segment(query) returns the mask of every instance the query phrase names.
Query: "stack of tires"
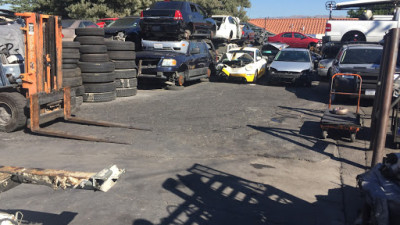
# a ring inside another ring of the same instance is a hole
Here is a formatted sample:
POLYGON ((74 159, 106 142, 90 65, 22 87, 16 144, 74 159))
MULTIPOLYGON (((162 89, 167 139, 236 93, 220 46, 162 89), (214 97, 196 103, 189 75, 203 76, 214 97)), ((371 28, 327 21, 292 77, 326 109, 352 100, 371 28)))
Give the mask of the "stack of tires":
POLYGON ((78 65, 79 60, 80 56, 80 45, 78 42, 74 42, 62 41, 62 61, 63 83, 63 87, 67 87, 67 86, 71 87, 71 96, 75 96, 76 106, 81 105, 83 101, 84 87, 82 84, 82 80, 81 71, 78 65))
POLYGON ((135 61, 136 57, 135 48, 135 42, 111 41, 106 41, 107 48, 109 57, 115 66, 115 75, 116 93, 117 97, 125 97, 132 96, 136 95, 137 91, 137 67, 135 61))
POLYGON ((115 68, 114 63, 111 62, 107 53, 107 49, 104 38, 104 29, 100 28, 79 28, 75 30, 76 36, 75 41, 80 42, 80 59, 79 66, 82 72, 83 86, 84 84, 85 92, 82 99, 86 102, 108 102, 116 99, 116 95, 115 76, 114 72, 115 68))

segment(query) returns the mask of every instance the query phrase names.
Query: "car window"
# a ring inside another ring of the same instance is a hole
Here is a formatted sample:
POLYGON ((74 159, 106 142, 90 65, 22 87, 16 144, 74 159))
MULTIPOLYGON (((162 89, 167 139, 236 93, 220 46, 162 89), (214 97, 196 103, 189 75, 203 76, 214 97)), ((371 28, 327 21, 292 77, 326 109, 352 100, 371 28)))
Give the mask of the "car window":
POLYGON ((200 51, 201 54, 206 54, 208 51, 207 45, 203 43, 199 43, 200 51))
POLYGON ((80 28, 84 28, 85 26, 83 22, 80 22, 78 27, 80 28))
POLYGON ((98 27, 97 24, 94 23, 89 21, 85 21, 83 22, 84 26, 85 27, 94 28, 98 27))
POLYGON ((223 19, 222 17, 213 17, 213 19, 216 23, 218 27, 220 27, 222 23, 223 19))
POLYGON ((197 6, 199 14, 200 13, 205 19, 207 17, 207 13, 199 6, 197 6))
POLYGON ((107 27, 134 27, 138 26, 140 19, 136 18, 122 18, 115 21, 107 27))
POLYGON ((298 33, 294 33, 294 37, 297 38, 307 38, 303 35, 298 33))
POLYGON ((292 33, 285 33, 280 37, 288 38, 292 38, 292 33))
POLYGON ((63 28, 68 28, 72 26, 72 24, 76 21, 72 20, 62 20, 61 23, 63 28))
POLYGON ((310 57, 307 51, 280 51, 277 55, 275 59, 275 61, 279 61, 296 62, 310 62, 310 57))
POLYGON ((195 5, 191 4, 190 5, 191 11, 193 12, 197 12, 197 9, 195 5))
POLYGON ((167 2, 161 1, 163 2, 157 2, 150 8, 153 9, 173 9, 180 10, 182 5, 182 2, 176 1, 178 2, 167 2))
POLYGON ((256 56, 258 57, 262 57, 262 55, 260 51, 260 50, 257 49, 256 52, 256 56))
POLYGON ((189 48, 189 53, 193 51, 192 50, 195 48, 198 48, 199 47, 197 43, 195 42, 191 42, 189 48))
POLYGON ((343 54, 340 61, 341 64, 380 64, 381 59, 382 55, 382 49, 347 49, 343 54))
POLYGON ((231 24, 235 24, 235 22, 233 18, 231 17, 227 18, 229 19, 229 23, 231 24))

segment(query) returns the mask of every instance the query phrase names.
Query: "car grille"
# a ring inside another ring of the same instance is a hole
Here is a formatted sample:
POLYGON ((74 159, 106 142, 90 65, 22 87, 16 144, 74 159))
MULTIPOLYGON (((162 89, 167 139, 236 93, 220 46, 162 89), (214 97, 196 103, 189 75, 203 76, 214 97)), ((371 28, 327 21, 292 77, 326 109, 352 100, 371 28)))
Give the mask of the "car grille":
POLYGON ((156 68, 160 61, 160 59, 142 59, 142 63, 141 65, 143 69, 145 69, 156 68))
POLYGON ((293 72, 281 71, 276 72, 283 75, 299 75, 302 73, 298 72, 293 72))

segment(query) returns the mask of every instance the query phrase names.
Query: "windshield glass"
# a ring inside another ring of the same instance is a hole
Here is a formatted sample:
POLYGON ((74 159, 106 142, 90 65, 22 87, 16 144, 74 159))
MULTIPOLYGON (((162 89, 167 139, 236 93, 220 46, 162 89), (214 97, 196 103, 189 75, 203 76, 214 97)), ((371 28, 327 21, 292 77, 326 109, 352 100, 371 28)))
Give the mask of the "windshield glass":
POLYGON ((136 18, 121 18, 108 25, 107 27, 134 27, 138 26, 140 19, 136 18))
POLYGON ((344 52, 342 57, 341 58, 340 63, 345 64, 380 64, 383 49, 349 49, 344 52))
POLYGON ((171 9, 180 10, 181 8, 182 2, 156 2, 156 4, 152 7, 150 8, 153 9, 171 9))
POLYGON ((223 19, 222 17, 214 17, 212 18, 216 23, 218 27, 220 27, 222 23, 223 19))
POLYGON ((62 20, 61 23, 62 23, 62 27, 65 28, 71 27, 71 25, 76 21, 72 20, 62 20))
MULTIPOLYGON (((233 53, 231 54, 235 55, 235 52, 238 56, 239 54, 240 53, 247 54, 251 56, 253 59, 254 57, 254 52, 252 51, 239 50, 235 50, 233 51, 229 51, 229 53, 233 53)), ((234 58, 236 57, 232 57, 234 58)))
POLYGON ((308 52, 304 51, 280 51, 277 55, 275 59, 275 61, 280 61, 297 62, 310 62, 310 58, 308 52))

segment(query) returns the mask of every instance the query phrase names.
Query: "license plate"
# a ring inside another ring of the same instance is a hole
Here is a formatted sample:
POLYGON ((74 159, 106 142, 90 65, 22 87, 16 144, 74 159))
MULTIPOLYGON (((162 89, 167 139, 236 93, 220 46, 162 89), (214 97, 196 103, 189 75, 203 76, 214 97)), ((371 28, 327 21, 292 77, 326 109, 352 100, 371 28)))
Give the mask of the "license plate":
POLYGON ((161 31, 161 27, 159 26, 152 26, 152 31, 161 31))
POLYGON ((163 44, 157 43, 155 43, 154 46, 155 49, 162 49, 163 48, 163 44))
POLYGON ((375 95, 375 90, 373 89, 366 89, 365 91, 365 95, 367 95, 371 96, 375 95))

